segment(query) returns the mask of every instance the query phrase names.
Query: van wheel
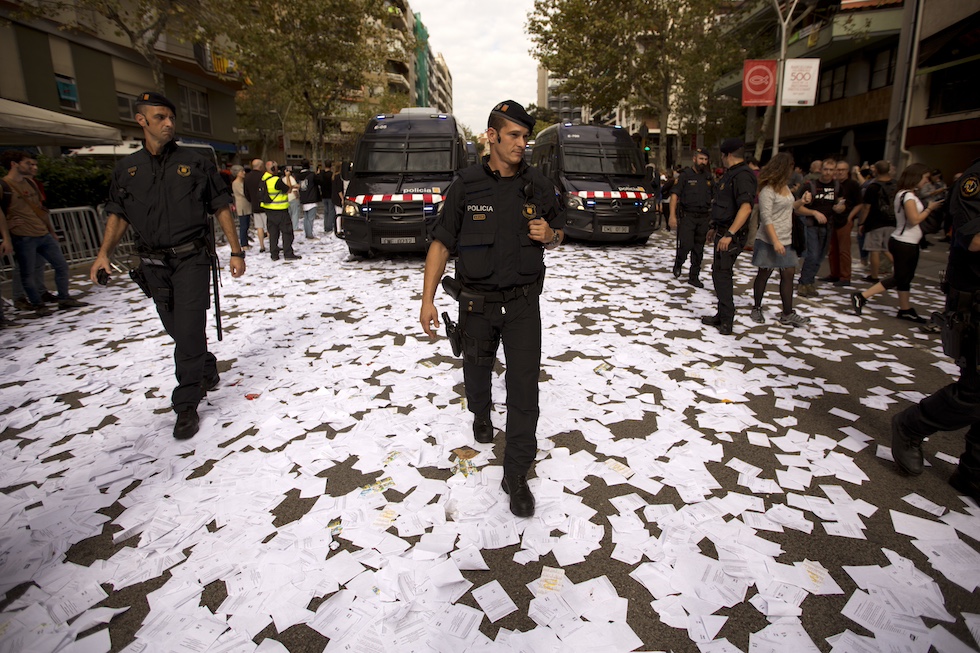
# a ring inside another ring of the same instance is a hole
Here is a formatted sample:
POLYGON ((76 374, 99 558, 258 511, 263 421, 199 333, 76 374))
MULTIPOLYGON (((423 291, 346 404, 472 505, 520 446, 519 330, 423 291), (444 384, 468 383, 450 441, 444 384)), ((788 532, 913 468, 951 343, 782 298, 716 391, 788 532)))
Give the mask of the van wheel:
POLYGON ((649 239, 649 236, 645 237, 641 237, 637 238, 633 241, 636 245, 641 246, 646 245, 649 239))
POLYGON ((359 248, 352 245, 348 245, 349 250, 352 257, 360 259, 364 259, 371 258, 373 253, 369 248, 359 248))

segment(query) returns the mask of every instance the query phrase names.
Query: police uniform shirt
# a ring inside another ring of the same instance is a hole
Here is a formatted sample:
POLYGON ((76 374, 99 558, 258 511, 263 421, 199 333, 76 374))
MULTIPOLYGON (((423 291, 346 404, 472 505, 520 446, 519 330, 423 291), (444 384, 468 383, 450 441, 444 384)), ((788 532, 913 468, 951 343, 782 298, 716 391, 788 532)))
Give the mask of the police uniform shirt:
POLYGON ((106 212, 116 215, 131 224, 142 244, 151 249, 158 250, 178 246, 205 236, 207 232, 207 215, 231 204, 233 199, 213 162, 170 141, 164 147, 160 155, 153 156, 144 148, 122 159, 113 171, 106 212))
MULTIPOLYGON (((714 202, 712 206, 712 217, 711 222, 716 229, 729 227, 733 224, 736 215, 742 204, 753 204, 757 191, 757 179, 748 164, 744 161, 727 169, 717 186, 714 202)), ((741 229, 747 229, 748 220, 741 229)))
POLYGON ((507 178, 491 170, 485 159, 484 164, 478 164, 458 175, 448 190, 441 217, 432 228, 432 238, 443 243, 449 251, 459 255, 456 267, 459 280, 475 290, 491 291, 529 284, 538 280, 544 274, 543 245, 529 238, 529 219, 525 214, 525 205, 534 204, 536 217, 546 220, 553 229, 559 229, 563 223, 563 216, 558 203, 553 183, 537 170, 522 161, 516 176, 507 178), (525 198, 524 193, 531 182, 534 197, 525 198), (462 177, 471 175, 480 181, 464 181, 462 177))
POLYGON ((952 286, 958 290, 969 292, 980 290, 980 252, 971 252, 968 248, 974 236, 980 232, 980 159, 976 159, 952 187, 948 196, 948 208, 953 218, 953 241, 950 251, 947 278, 952 286))
POLYGON ((706 213, 710 210, 714 187, 714 182, 709 170, 699 174, 693 167, 687 167, 681 173, 677 181, 670 190, 670 194, 678 196, 678 201, 682 210, 694 213, 706 213))

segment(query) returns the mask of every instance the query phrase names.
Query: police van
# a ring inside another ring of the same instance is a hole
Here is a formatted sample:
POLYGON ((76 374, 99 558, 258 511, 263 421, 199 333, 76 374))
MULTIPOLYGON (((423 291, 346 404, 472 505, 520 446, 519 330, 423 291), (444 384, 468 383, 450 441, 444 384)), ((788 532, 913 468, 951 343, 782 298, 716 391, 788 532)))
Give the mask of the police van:
MULTIPOLYGON (((82 160, 88 160, 107 167, 114 167, 119 160, 141 149, 144 143, 140 140, 128 140, 118 144, 112 144, 88 146, 71 150, 68 155, 82 160)), ((214 149, 210 144, 186 141, 178 139, 177 144, 184 148, 189 149, 212 161, 219 170, 221 169, 214 149)))
POLYGON ((566 208, 565 234, 577 239, 604 242, 630 242, 645 243, 654 230, 657 207, 655 191, 649 179, 638 147, 625 130, 618 126, 563 124, 551 125, 537 134, 530 162, 539 168, 558 188, 566 208))
POLYGON ((425 252, 429 242, 428 229, 440 212, 444 196, 457 170, 467 166, 467 152, 465 136, 453 116, 428 108, 407 108, 396 114, 377 115, 369 121, 356 146, 354 160, 343 168, 342 177, 349 183, 346 189, 342 213, 337 222, 336 235, 346 240, 352 256, 370 256, 377 252, 425 252))

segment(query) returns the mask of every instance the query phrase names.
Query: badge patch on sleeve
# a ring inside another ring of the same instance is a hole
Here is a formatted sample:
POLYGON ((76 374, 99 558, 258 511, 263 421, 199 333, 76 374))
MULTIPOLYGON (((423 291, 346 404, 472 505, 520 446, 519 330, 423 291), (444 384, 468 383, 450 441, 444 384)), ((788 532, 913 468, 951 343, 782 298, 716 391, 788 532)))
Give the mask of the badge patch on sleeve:
POLYGON ((135 166, 128 168, 128 172, 131 177, 134 177, 137 171, 137 166, 135 166))
POLYGON ((190 172, 190 166, 183 164, 177 165, 177 174, 183 177, 189 176, 190 172))
POLYGON ((526 203, 523 207, 523 213, 524 217, 528 220, 532 220, 536 219, 537 215, 537 209, 535 205, 531 203, 526 203))
POLYGON ((977 195, 980 190, 980 178, 975 174, 964 179, 961 185, 961 196, 965 198, 971 198, 977 195))

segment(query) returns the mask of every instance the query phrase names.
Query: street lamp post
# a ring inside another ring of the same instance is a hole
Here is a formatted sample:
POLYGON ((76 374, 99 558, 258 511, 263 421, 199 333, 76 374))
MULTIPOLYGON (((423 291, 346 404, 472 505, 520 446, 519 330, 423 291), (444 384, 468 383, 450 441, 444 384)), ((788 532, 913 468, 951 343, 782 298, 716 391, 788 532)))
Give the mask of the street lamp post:
POLYGON ((779 151, 779 144, 781 120, 781 111, 783 91, 783 79, 786 55, 789 25, 799 0, 792 0, 784 18, 779 0, 771 0, 779 18, 780 26, 780 50, 777 65, 777 90, 774 110, 775 114, 772 154, 774 157, 779 151))
MULTIPOLYGON (((285 164, 288 157, 289 141, 285 122, 285 118, 277 109, 271 109, 267 112, 271 115, 275 115, 280 120, 282 133, 283 155, 283 164, 285 164)), ((288 106, 287 108, 287 114, 288 112, 288 106)))

